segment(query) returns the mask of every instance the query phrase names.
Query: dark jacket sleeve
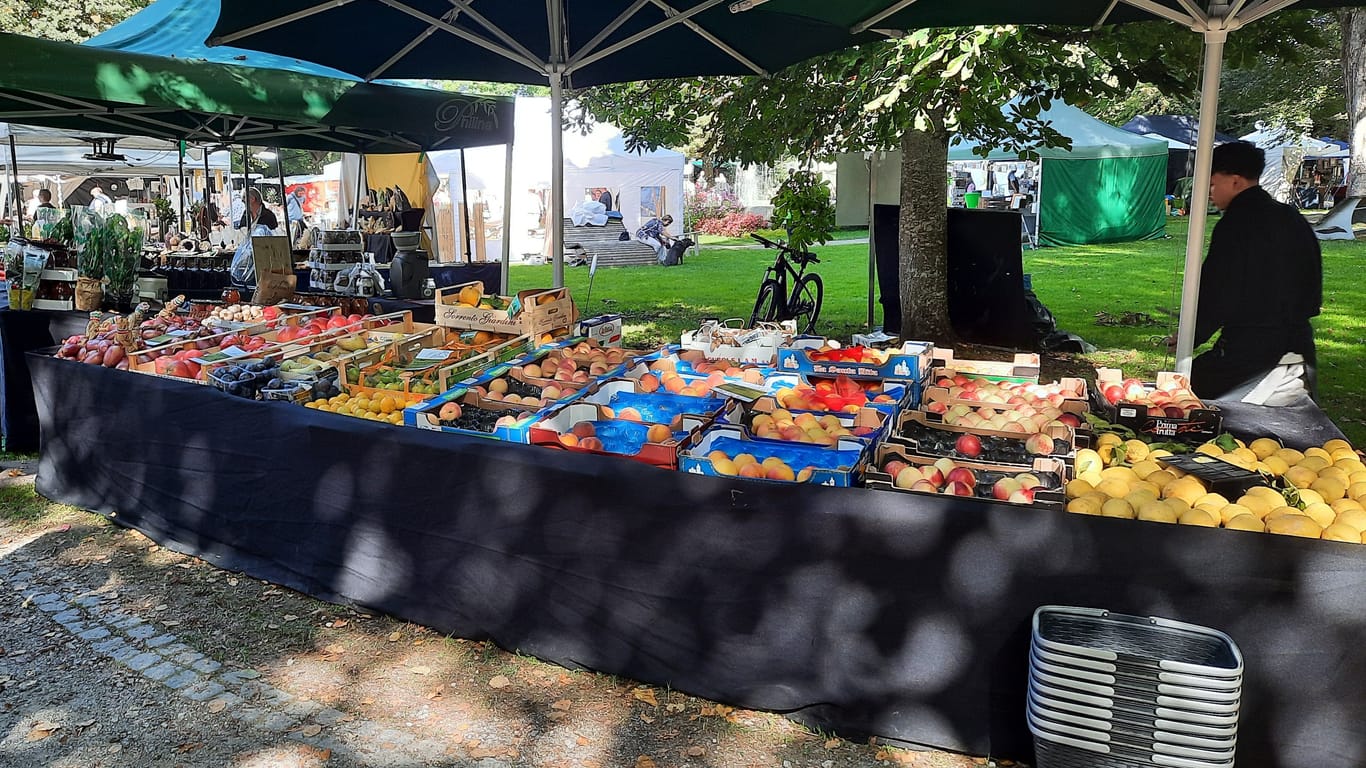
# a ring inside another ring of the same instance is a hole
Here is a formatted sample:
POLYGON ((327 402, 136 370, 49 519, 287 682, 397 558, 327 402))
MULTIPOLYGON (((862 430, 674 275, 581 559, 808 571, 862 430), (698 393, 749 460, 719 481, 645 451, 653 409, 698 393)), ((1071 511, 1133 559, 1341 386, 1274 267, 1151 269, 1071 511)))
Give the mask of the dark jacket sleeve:
POLYGON ((1246 252, 1239 242, 1240 237, 1236 227, 1228 225, 1232 223, 1226 218, 1216 225, 1212 234, 1208 254, 1202 266, 1194 342, 1196 346, 1204 344, 1229 320, 1234 310, 1229 304, 1229 297, 1238 295, 1231 284, 1239 279, 1236 273, 1236 261, 1240 251, 1246 252))

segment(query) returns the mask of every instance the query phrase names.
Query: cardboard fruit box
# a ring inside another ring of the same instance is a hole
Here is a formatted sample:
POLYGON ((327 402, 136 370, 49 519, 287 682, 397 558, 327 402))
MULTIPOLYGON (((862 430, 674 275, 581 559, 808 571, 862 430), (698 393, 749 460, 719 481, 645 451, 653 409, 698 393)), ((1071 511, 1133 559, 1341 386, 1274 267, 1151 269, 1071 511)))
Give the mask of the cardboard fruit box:
POLYGON ((699 417, 684 416, 675 431, 670 426, 617 420, 606 406, 582 402, 575 402, 559 407, 547 417, 530 425, 529 443, 580 453, 621 457, 666 469, 677 469, 679 453, 697 440, 710 421, 699 417), (592 422, 596 431, 593 436, 601 443, 601 447, 585 446, 582 439, 571 432, 581 422, 592 422), (647 433, 662 426, 669 431, 669 437, 661 441, 650 441, 647 433))
POLYGON ((935 348, 934 353, 934 369, 931 375, 934 381, 944 378, 951 378, 957 374, 999 382, 1007 381, 1038 384, 1040 375, 1040 358, 1038 354, 1030 353, 1017 353, 1011 362, 956 359, 952 348, 935 348))
MULTIPOLYGON (((584 391, 583 401, 610 409, 612 416, 618 418, 627 408, 634 409, 644 423, 671 424, 676 417, 695 416, 710 420, 719 417, 727 402, 719 397, 702 397, 675 394, 662 391, 644 392, 639 389, 639 377, 603 378, 584 391)), ((641 370, 638 366, 633 373, 641 370)))
MULTIPOLYGON (((995 464, 1026 467, 1031 465, 1036 456, 1025 447, 1027 440, 1035 436, 1012 432, 970 428, 931 422, 923 411, 905 411, 899 416, 894 428, 887 438, 887 442, 898 444, 918 455, 934 458, 947 457, 956 460, 980 460, 995 464), (993 449, 987 447, 983 456, 967 456, 958 454, 954 447, 960 435, 972 435, 1010 455, 1012 459, 990 458, 993 449)), ((1075 439, 1073 430, 1065 426, 1047 427, 1043 433, 1053 439, 1053 449, 1048 456, 1060 459, 1070 466, 1075 458, 1075 439)))
POLYGON ((1176 415, 1166 409, 1174 406, 1135 402, 1122 398, 1111 404, 1106 393, 1110 387, 1139 383, 1147 390, 1169 390, 1182 386, 1189 392, 1189 386, 1186 378, 1174 372, 1159 372, 1155 382, 1138 382, 1123 378, 1119 369, 1101 368, 1097 370, 1097 385, 1092 391, 1092 401, 1097 413, 1111 423, 1126 427, 1141 435, 1147 435, 1164 441, 1173 440, 1191 443, 1201 443, 1217 437, 1222 428, 1222 415, 1218 408, 1205 404, 1192 394, 1185 402, 1192 407, 1179 407, 1185 415, 1176 415))
MULTIPOLYGON (((1036 394, 988 391, 985 395, 975 392, 960 391, 956 396, 952 393, 951 386, 944 384, 954 380, 946 377, 927 382, 923 399, 923 403, 942 402, 948 405, 966 404, 975 408, 981 406, 1010 406, 1009 400, 1013 395, 1026 399, 1026 404, 1037 405, 1044 402, 1060 408, 1064 402, 1079 402, 1089 411, 1089 388, 1085 380, 1073 377, 1065 377, 1053 384, 1024 384, 1023 387, 1036 387, 1050 389, 1057 388, 1079 393, 1079 397, 1070 397, 1058 393, 1056 397, 1052 395, 1042 395, 1040 390, 1035 390, 1036 394)), ((979 379, 978 381, 992 384, 1012 382, 988 382, 979 379)), ((971 379, 964 374, 959 374, 971 379)))
MULTIPOLYGON (((817 419, 834 418, 844 428, 850 430, 860 429, 866 430, 865 434, 856 434, 839 438, 875 443, 883 438, 892 417, 888 414, 871 407, 866 407, 853 414, 844 412, 788 411, 795 417, 805 413, 817 419)), ((754 424, 755 418, 761 415, 771 416, 775 411, 784 410, 772 397, 766 396, 748 404, 733 400, 723 415, 723 422, 744 427, 755 439, 794 442, 778 435, 764 435, 757 433, 754 424)))
POLYGON ((698 330, 684 332, 681 336, 681 349, 702 352, 709 360, 721 360, 768 366, 774 365, 779 347, 789 344, 795 334, 795 324, 789 321, 781 324, 762 324, 756 328, 746 328, 740 319, 723 320, 707 319, 702 322, 698 330))
POLYGON ((406 408, 403 417, 405 426, 434 431, 524 444, 528 442, 531 425, 550 414, 551 408, 527 408, 517 404, 485 400, 469 388, 462 385, 435 398, 406 408), (472 427, 450 426, 442 422, 440 415, 442 407, 448 403, 455 403, 461 406, 466 417, 472 409, 515 417, 515 422, 501 425, 489 425, 490 431, 486 432, 472 427))
POLYGON ((855 347, 820 350, 829 343, 824 339, 799 339, 791 345, 778 350, 776 367, 779 372, 831 377, 844 376, 856 379, 875 379, 914 382, 918 385, 928 374, 935 349, 932 343, 909 341, 894 350, 878 350, 866 347, 855 347))
MULTIPOLYGON (((1046 490, 1036 490, 1031 504, 1061 508, 1065 503, 1065 485, 1070 478, 1070 468, 1061 459, 1038 457, 1027 467, 994 464, 968 460, 953 459, 954 465, 971 470, 975 476, 974 498, 1023 504, 994 497, 993 492, 995 482, 1003 477, 1012 477, 1025 473, 1033 474, 1043 483, 1046 490)), ((915 454, 896 444, 883 444, 877 448, 865 474, 865 487, 877 490, 928 495, 944 495, 936 492, 896 487, 895 478, 882 469, 889 461, 898 460, 911 466, 924 467, 934 465, 937 459, 915 454)))
POLYGON ((733 425, 716 425, 707 430, 696 444, 680 456, 679 470, 692 474, 745 478, 767 482, 806 483, 836 487, 852 487, 861 482, 870 453, 868 444, 855 440, 843 440, 834 449, 797 443, 752 439, 743 428, 733 425), (718 468, 710 454, 714 451, 722 451, 732 460, 741 454, 750 454, 760 463, 769 458, 781 459, 794 473, 794 480, 751 477, 729 471, 735 467, 718 468))
POLYGON ((490 309, 461 303, 462 290, 469 297, 475 289, 483 296, 485 287, 481 281, 437 289, 435 319, 439 326, 464 330, 480 330, 517 335, 526 334, 536 337, 558 330, 571 330, 577 321, 577 311, 567 288, 549 289, 532 289, 519 292, 516 297, 494 297, 506 309, 490 309))
MULTIPOLYGON (((1017 410, 1018 405, 959 400, 949 398, 946 391, 938 388, 932 388, 938 391, 927 391, 926 399, 921 410, 927 414, 927 423, 945 424, 949 413, 956 409, 966 408, 984 419, 996 414, 1008 414, 1017 410)), ((1089 422, 1085 419, 1090 410, 1087 402, 1074 399, 1063 399, 1060 406, 1051 406, 1045 403, 1043 407, 1057 408, 1063 416, 1070 416, 1063 422, 1074 421, 1077 424, 1069 424, 1075 433, 1090 432, 1089 422)), ((1036 409, 1041 406, 1031 406, 1036 409)))

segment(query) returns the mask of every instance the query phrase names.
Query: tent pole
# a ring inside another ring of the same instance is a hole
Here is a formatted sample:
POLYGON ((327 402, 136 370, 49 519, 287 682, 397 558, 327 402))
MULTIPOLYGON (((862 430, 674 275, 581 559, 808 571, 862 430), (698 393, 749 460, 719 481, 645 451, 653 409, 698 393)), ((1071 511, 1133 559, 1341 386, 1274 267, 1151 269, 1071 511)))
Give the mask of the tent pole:
POLYGON ((867 325, 870 331, 875 327, 875 304, 874 295, 876 287, 876 264, 874 230, 875 226, 875 208, 877 152, 870 152, 867 163, 868 171, 868 229, 869 233, 868 272, 867 325))
POLYGON ((351 224, 351 229, 359 229, 359 216, 361 205, 362 190, 365 185, 365 155, 358 153, 357 168, 356 193, 353 203, 353 213, 351 224))
MULTIPOLYGON (((177 232, 184 227, 186 213, 185 196, 186 192, 185 171, 185 159, 186 145, 183 140, 178 143, 178 188, 177 193, 179 205, 178 209, 177 232)), ((168 233, 162 232, 163 242, 167 241, 168 233)))
POLYGON ((473 259, 472 240, 468 194, 468 187, 466 163, 465 148, 459 148, 461 176, 461 209, 464 226, 466 263, 472 263, 473 259))
POLYGON ((20 192, 17 159, 16 141, 12 131, 9 136, 10 166, 10 171, 13 181, 10 198, 12 197, 19 232, 23 233, 24 220, 23 201, 20 192))
POLYGON ((550 75, 551 93, 552 150, 551 155, 552 170, 551 195, 547 235, 550 239, 551 254, 553 263, 553 287, 558 288, 564 285, 563 237, 564 185, 562 116, 563 108, 563 72, 557 67, 550 75))
POLYGON ((274 150, 276 154, 276 160, 281 192, 282 208, 283 218, 285 225, 285 236, 287 237, 291 250, 294 246, 294 240, 290 223, 288 207, 288 200, 286 190, 285 174, 283 167, 283 158, 280 147, 276 147, 274 150))
POLYGON ((1177 339, 1175 368, 1178 373, 1189 376, 1192 362, 1205 232, 1207 224, 1213 147, 1223 60, 1223 51, 1228 31, 1222 29, 1207 29, 1203 32, 1205 45, 1198 134, 1181 303, 1177 339))
POLYGON ((503 203, 503 234, 501 248, 502 252, 501 281, 501 295, 510 295, 509 286, 512 225, 513 165, 513 146, 510 142, 506 147, 504 196, 503 203))

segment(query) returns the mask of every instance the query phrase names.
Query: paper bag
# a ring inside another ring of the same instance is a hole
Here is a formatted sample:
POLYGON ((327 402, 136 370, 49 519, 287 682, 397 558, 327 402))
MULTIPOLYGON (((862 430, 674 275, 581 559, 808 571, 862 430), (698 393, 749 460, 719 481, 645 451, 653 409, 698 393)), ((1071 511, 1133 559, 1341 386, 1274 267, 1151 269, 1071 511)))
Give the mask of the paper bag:
POLYGON ((296 290, 297 279, 293 269, 293 260, 287 237, 252 237, 253 258, 257 282, 257 287, 251 302, 260 305, 270 305, 289 300, 293 297, 296 290))

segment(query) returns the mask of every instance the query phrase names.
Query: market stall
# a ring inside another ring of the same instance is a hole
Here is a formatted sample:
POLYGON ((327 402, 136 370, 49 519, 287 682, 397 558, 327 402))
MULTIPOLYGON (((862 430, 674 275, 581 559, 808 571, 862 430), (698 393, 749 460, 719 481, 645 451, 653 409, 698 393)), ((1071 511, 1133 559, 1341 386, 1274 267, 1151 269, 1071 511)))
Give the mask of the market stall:
MULTIPOLYGON (((58 355, 29 354, 44 435, 37 490, 54 499, 111 515, 168 547, 329 600, 356 603, 463 637, 481 637, 554 662, 617 674, 746 707, 780 711, 823 728, 1006 758, 1030 759, 1031 738, 1023 717, 1030 615, 1039 604, 1083 605, 1216 626, 1234 636, 1246 660, 1237 764, 1283 768, 1349 762, 1366 752, 1366 592, 1358 544, 1277 534, 1286 515, 1305 530, 1322 509, 1262 513, 1273 534, 1223 529, 1213 499, 1187 506, 1180 525, 1159 524, 1150 511, 1087 511, 1096 493, 1121 504, 1164 505, 1143 483, 1173 485, 1178 500, 1202 481, 1153 464, 1166 455, 1216 459, 1230 470, 1262 462, 1303 494, 1337 494, 1303 476, 1313 466, 1319 480, 1366 470, 1312 403, 1279 422, 1246 405, 1194 402, 1177 379, 1146 385, 1100 372, 1095 380, 1037 384, 1037 360, 1026 355, 1000 363, 956 359, 952 352, 914 344, 882 351, 803 344, 769 331, 756 342, 703 326, 668 348, 630 351, 564 337, 573 308, 565 291, 524 291, 524 312, 508 314, 505 299, 463 285, 438 297, 440 326, 422 326, 400 317, 344 318, 266 307, 256 356, 215 362, 212 349, 162 347, 157 371, 132 372, 84 362, 89 340, 67 340, 58 355), (280 401, 261 377, 324 372, 335 364, 336 385, 319 379, 280 401), (940 461, 977 475, 928 490, 902 481, 908 466, 925 482, 940 461), (1123 406, 1151 408, 1169 397, 1176 411, 1125 421, 1123 406), (727 439, 766 459, 756 480, 727 439), (1013 392, 1049 417, 1028 428, 1013 392), (1223 431, 1212 417, 1251 447, 1209 439, 1223 431), (779 427, 796 413, 806 432, 779 427), (1252 440, 1271 432, 1288 447, 1252 440), (1183 449, 1167 431, 1193 436, 1183 449), (823 463, 849 453, 853 464, 823 463)), ((1366 509, 1344 492, 1337 503, 1341 525, 1366 523, 1366 509)), ((1237 501, 1255 507, 1266 486, 1237 501)))

